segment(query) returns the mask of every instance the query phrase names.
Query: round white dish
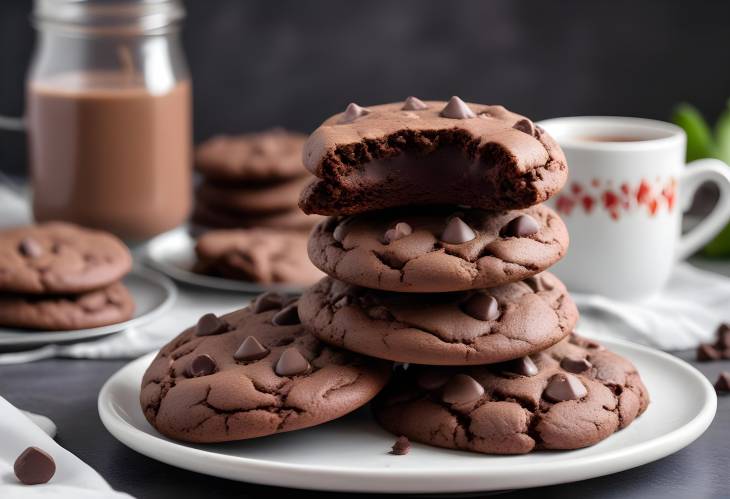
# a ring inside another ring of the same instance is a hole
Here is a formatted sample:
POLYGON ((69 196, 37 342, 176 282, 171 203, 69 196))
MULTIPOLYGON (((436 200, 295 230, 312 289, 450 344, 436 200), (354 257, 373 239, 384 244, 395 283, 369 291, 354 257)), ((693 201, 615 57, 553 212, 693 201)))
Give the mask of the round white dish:
POLYGON ((146 262, 155 269, 180 282, 192 285, 227 291, 235 291, 249 293, 259 293, 267 291, 274 291, 289 294, 297 294, 302 292, 307 286, 279 284, 263 284, 204 275, 195 273, 191 270, 196 260, 195 251, 195 239, 188 233, 187 228, 179 228, 161 235, 148 242, 144 250, 146 262))
POLYGON ((201 473, 241 481, 296 488, 350 492, 447 493, 481 492, 551 485, 601 476, 632 468, 667 456, 690 444, 704 432, 715 415, 717 400, 713 387, 702 374, 688 364, 668 354, 623 341, 603 341, 606 346, 632 360, 639 370, 653 400, 645 414, 628 427, 593 447, 567 452, 540 452, 519 456, 491 456, 441 449, 415 443, 408 456, 395 456, 387 454, 396 438, 378 427, 366 407, 346 417, 315 428, 246 441, 211 445, 194 445, 175 442, 160 435, 146 422, 138 402, 142 375, 154 354, 147 355, 130 363, 112 376, 103 387, 99 395, 98 408, 103 425, 121 442, 140 453, 168 464, 201 473))
POLYGON ((159 273, 148 269, 135 267, 122 281, 129 290, 135 301, 135 310, 133 318, 127 321, 106 326, 78 330, 56 331, 32 331, 20 329, 0 327, 0 350, 7 350, 41 346, 48 344, 57 344, 68 343, 96 338, 146 324, 154 320, 167 311, 173 304, 177 296, 177 290, 173 282, 165 276, 159 273))

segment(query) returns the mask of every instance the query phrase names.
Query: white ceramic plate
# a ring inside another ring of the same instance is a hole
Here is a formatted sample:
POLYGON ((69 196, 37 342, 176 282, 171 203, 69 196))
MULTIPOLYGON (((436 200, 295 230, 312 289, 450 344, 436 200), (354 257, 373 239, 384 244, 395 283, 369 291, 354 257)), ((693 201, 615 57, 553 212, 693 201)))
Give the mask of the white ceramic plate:
POLYGON ((135 310, 133 318, 127 321, 106 326, 78 330, 60 331, 32 331, 9 328, 0 328, 0 350, 19 349, 50 344, 61 344, 91 339, 111 334, 148 323, 167 311, 173 304, 177 296, 177 291, 173 282, 157 272, 142 268, 135 268, 131 273, 124 277, 123 282, 127 287, 135 300, 135 310))
POLYGON ((220 290, 253 293, 259 293, 267 291, 275 291, 287 294, 301 293, 306 286, 275 284, 264 285, 259 283, 208 276, 195 273, 191 270, 196 259, 194 250, 195 240, 189 234, 186 228, 181 228, 161 235, 148 242, 144 251, 147 263, 156 269, 176 280, 183 283, 220 290))
POLYGON ((646 413, 626 429, 590 448, 565 452, 541 452, 520 456, 488 456, 415 444, 408 456, 394 456, 387 454, 395 437, 379 428, 366 408, 339 420, 314 428, 246 441, 212 445, 193 445, 178 443, 161 436, 146 422, 138 403, 141 378, 154 354, 135 360, 110 378, 100 392, 98 406, 102 422, 114 436, 127 446, 154 459, 185 469, 235 480, 296 488, 355 492, 460 493, 490 491, 541 486, 587 479, 628 469, 665 457, 688 445, 703 433, 714 417, 717 401, 714 389, 702 374, 686 363, 670 355, 626 342, 604 341, 605 345, 632 360, 638 368, 652 397, 652 402, 646 413))

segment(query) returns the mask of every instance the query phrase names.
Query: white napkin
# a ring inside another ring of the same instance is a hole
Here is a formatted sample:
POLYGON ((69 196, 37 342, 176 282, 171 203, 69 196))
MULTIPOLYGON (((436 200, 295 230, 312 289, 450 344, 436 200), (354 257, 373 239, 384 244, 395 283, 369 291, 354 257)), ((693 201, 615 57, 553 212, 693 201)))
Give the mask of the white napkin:
POLYGON ((665 350, 677 350, 697 347, 699 343, 712 341, 717 326, 724 322, 730 323, 730 279, 717 273, 701 270, 687 263, 676 265, 669 283, 662 293, 646 302, 632 303, 615 301, 602 296, 571 293, 580 310, 581 316, 578 326, 581 334, 597 338, 621 338, 641 343, 665 350))
POLYGON ((25 499, 42 498, 79 499, 103 497, 113 499, 129 498, 132 496, 114 491, 99 474, 78 458, 60 446, 25 414, 20 411, 3 398, 0 397, 0 467, 0 497, 7 499, 21 498, 25 499), (15 477, 13 467, 15 460, 29 446, 38 447, 50 454, 54 459, 57 472, 48 484, 29 486, 19 483, 15 477))

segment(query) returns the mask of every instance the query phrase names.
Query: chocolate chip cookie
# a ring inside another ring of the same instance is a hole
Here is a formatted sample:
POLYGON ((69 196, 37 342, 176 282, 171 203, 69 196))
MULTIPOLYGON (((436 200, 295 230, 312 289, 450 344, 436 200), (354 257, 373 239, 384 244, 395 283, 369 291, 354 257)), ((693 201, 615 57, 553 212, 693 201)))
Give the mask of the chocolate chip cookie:
POLYGON ((209 228, 250 228, 259 227, 276 228, 286 230, 309 230, 323 219, 317 215, 307 215, 297 208, 290 210, 261 214, 244 214, 212 207, 198 200, 193 211, 192 221, 199 226, 209 228))
POLYGON ((296 303, 269 292, 259 297, 248 307, 220 317, 210 314, 201 317, 197 325, 188 329, 162 348, 144 375, 140 400, 145 417, 156 429, 168 437, 191 442, 219 442, 245 439, 314 426, 342 416, 365 404, 381 390, 389 378, 391 369, 390 364, 327 346, 305 331, 299 321, 296 303))
POLYGON ((369 288, 402 292, 444 292, 491 287, 524 279, 547 269, 565 255, 569 240, 567 230, 560 218, 549 208, 539 205, 520 211, 488 212, 482 210, 437 206, 412 207, 386 210, 338 218, 330 218, 320 223, 312 233, 308 246, 309 256, 316 266, 334 278, 369 288))
POLYGON ((230 136, 224 135, 211 138, 198 146, 195 156, 195 167, 208 178, 226 181, 269 181, 279 179, 290 179, 303 176, 307 174, 302 165, 302 149, 306 136, 302 134, 281 129, 272 129, 263 132, 230 136))
POLYGON ((45 294, 77 294, 108 286, 130 271, 132 263, 131 256, 127 248, 119 239, 107 233, 58 222, 0 230, 0 293, 45 294))
POLYGON ((645 411, 649 403, 649 395, 632 363, 592 342, 572 336, 545 351, 504 364, 449 368, 410 365, 407 370, 398 373, 392 383, 374 403, 374 412, 381 425, 389 431, 429 445, 490 454, 521 454, 540 449, 575 449, 593 445, 630 424, 645 411))
POLYGON ((563 152, 552 138, 528 119, 498 106, 467 103, 455 96, 449 101, 422 101, 412 97, 403 102, 365 107, 352 104, 343 112, 328 119, 310 136, 304 146, 304 166, 318 178, 302 194, 300 205, 305 212, 332 215, 352 214, 399 206, 431 204, 461 204, 489 210, 520 209, 545 201, 562 187, 567 177, 567 167, 563 152))
POLYGON ((297 209, 297 203, 300 192, 311 180, 309 176, 271 183, 226 184, 204 180, 197 192, 197 199, 211 207, 233 212, 248 214, 270 213, 297 209))
POLYGON ((425 293, 417 295, 371 290, 326 278, 304 292, 299 308, 302 321, 310 332, 327 343, 370 356, 406 363, 441 365, 471 365, 499 362, 535 353, 558 342, 572 331, 579 314, 562 283, 550 273, 542 273, 519 282, 507 284, 484 290, 448 293, 425 293))
POLYGON ((274 283, 285 283, 306 285, 313 284, 324 275, 307 258, 307 236, 305 232, 258 228, 245 230, 220 230, 207 232, 198 238, 195 249, 198 259, 194 267, 195 272, 221 277, 269 284, 274 283))
POLYGON ((74 295, 30 295, 0 294, 0 326, 52 331, 85 329, 119 323, 131 319, 134 311, 134 302, 126 287, 120 283, 114 283, 109 286, 96 290, 74 295))

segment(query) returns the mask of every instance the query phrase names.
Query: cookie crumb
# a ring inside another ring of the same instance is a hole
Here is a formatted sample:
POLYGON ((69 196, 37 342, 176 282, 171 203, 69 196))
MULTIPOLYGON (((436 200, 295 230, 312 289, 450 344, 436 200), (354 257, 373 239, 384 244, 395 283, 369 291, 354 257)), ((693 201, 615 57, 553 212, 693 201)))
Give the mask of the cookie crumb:
POLYGON ((696 360, 700 362, 713 361, 718 360, 722 357, 720 353, 712 344, 700 344, 697 350, 696 355, 696 360))
POLYGON ((390 454, 395 455, 405 455, 409 453, 411 448, 411 444, 408 438, 404 436, 399 436, 393 445, 390 454))
POLYGON ((726 371, 720 372, 720 374, 714 386, 716 391, 719 393, 730 393, 730 372, 726 371))

